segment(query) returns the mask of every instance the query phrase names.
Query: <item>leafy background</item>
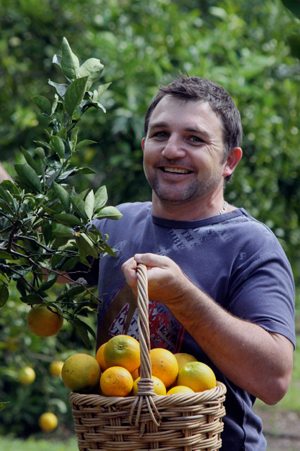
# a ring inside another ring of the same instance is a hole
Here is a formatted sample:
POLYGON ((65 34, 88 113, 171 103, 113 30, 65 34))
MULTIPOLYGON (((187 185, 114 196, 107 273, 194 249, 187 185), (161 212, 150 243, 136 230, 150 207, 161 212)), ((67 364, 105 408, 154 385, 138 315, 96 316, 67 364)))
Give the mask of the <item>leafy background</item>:
MULTIPOLYGON (((222 84, 233 96, 242 114, 244 133, 243 147, 244 157, 226 191, 226 198, 237 206, 246 208, 253 216, 269 225, 281 242, 292 265, 297 287, 300 279, 299 176, 300 171, 299 136, 299 94, 300 66, 299 11, 298 2, 274 0, 220 0, 186 1, 154 0, 143 2, 136 0, 16 0, 2 0, 0 7, 0 110, 0 137, 1 161, 11 175, 15 176, 13 165, 24 161, 20 146, 32 151, 34 140, 43 138, 46 123, 31 99, 38 94, 50 98, 53 92, 46 82, 48 78, 61 82, 60 76, 50 63, 54 54, 59 53, 63 35, 67 38, 72 48, 82 61, 91 57, 99 58, 105 67, 102 83, 113 82, 101 100, 108 112, 104 115, 95 110, 84 117, 80 139, 95 140, 97 144, 87 148, 75 158, 96 170, 96 175, 81 175, 78 181, 82 190, 106 184, 110 203, 116 205, 121 202, 150 199, 150 191, 143 174, 140 142, 143 135, 143 115, 159 84, 167 83, 180 72, 206 77, 222 84)), ((61 424, 70 425, 67 394, 62 387, 56 388, 59 381, 51 379, 47 368, 50 360, 80 349, 82 344, 72 326, 67 323, 56 339, 37 339, 28 333, 25 324, 26 308, 13 293, 0 320, 1 357, 0 398, 11 401, 11 405, 1 412, 0 434, 8 430, 19 435, 27 435, 37 430, 37 415, 46 409, 52 409, 60 418, 61 424), (20 387, 16 380, 17 370, 26 363, 35 366, 38 376, 33 386, 20 387)), ((89 321, 94 326, 93 316, 89 321)))

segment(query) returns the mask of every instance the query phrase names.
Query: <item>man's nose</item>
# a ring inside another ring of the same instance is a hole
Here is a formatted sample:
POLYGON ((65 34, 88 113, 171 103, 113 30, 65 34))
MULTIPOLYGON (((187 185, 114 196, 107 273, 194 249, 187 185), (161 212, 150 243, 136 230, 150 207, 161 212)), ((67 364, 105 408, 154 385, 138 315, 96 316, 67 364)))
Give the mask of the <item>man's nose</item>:
POLYGON ((165 144, 162 154, 165 158, 171 159, 178 158, 182 158, 185 156, 185 152, 183 144, 181 139, 177 136, 171 135, 168 140, 165 144))

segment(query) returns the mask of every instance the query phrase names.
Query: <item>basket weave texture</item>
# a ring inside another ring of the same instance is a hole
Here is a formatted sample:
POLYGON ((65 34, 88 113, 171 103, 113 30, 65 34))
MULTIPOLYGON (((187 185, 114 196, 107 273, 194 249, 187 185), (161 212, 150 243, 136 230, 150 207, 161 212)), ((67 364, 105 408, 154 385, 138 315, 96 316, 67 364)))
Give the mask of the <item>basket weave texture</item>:
POLYGON ((154 393, 151 375, 151 363, 149 355, 150 345, 150 338, 148 316, 148 304, 147 271, 145 265, 138 265, 138 316, 139 338, 141 350, 141 377, 138 383, 138 396, 120 397, 106 397, 99 395, 70 393, 70 400, 78 443, 79 451, 101 450, 106 451, 136 451, 149 450, 172 451, 198 451, 202 450, 213 451, 221 448, 221 433, 223 429, 222 419, 225 414, 224 404, 226 388, 223 383, 217 381, 217 386, 213 389, 198 393, 182 393, 165 396, 159 396, 154 393))

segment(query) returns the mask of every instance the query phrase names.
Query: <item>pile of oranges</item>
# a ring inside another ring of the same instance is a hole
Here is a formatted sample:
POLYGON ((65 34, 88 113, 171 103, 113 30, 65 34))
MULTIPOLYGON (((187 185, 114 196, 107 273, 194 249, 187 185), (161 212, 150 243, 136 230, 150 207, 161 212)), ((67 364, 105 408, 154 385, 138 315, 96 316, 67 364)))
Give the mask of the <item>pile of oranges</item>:
MULTIPOLYGON (((140 344, 135 338, 125 335, 117 335, 102 345, 98 350, 95 358, 86 354, 74 354, 65 361, 62 370, 62 380, 71 391, 82 393, 96 393, 106 396, 112 396, 123 397, 131 395, 136 396, 138 391, 138 382, 140 378, 140 344)), ((150 350, 150 357, 152 369, 153 390, 158 395, 169 395, 178 393, 197 392, 211 389, 216 386, 216 378, 212 369, 189 354, 181 353, 174 354, 163 348, 155 348, 150 350)))

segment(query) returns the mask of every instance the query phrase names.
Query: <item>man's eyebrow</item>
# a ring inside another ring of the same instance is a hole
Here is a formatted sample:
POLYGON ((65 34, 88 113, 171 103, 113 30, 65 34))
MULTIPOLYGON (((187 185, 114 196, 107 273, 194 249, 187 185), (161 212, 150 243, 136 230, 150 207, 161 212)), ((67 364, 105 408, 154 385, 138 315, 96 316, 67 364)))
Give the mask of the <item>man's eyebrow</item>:
MULTIPOLYGON (((185 128, 184 131, 188 132, 201 134, 201 136, 208 139, 210 136, 208 132, 200 127, 189 126, 185 128)), ((167 122, 163 121, 159 121, 157 122, 153 122, 149 124, 149 131, 151 128, 151 130, 159 128, 169 128, 169 126, 167 122)))

